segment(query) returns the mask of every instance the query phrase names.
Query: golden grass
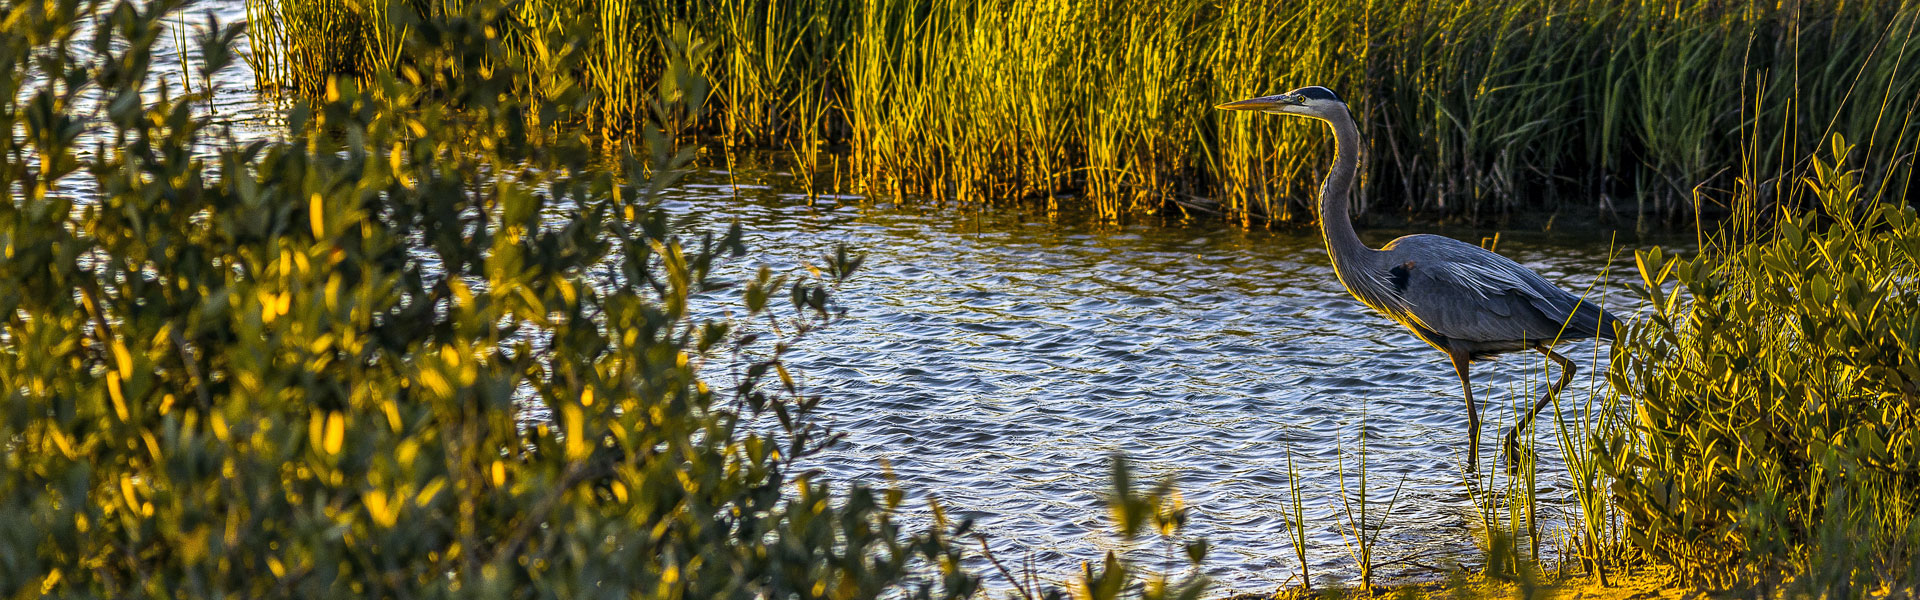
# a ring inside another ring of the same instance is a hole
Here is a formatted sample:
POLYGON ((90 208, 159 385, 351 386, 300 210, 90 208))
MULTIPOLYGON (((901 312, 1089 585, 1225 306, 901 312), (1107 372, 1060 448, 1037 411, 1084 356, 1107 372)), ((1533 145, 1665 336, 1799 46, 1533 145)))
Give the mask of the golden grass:
MULTIPOLYGON (((797 2, 621 0, 531 0, 519 6, 500 60, 583 83, 607 140, 636 140, 652 107, 638 100, 662 88, 669 54, 691 59, 711 118, 691 120, 674 133, 713 136, 725 143, 792 150, 806 179, 839 148, 864 194, 963 203, 1030 201, 1083 206, 1110 220, 1190 206, 1242 224, 1309 219, 1327 145, 1322 129, 1309 123, 1212 111, 1213 104, 1315 84, 1335 88, 1350 101, 1371 141, 1362 205, 1480 217, 1532 210, 1586 209, 1651 223, 1692 218, 1696 189, 1738 189, 1743 165, 1791 163, 1832 131, 1850 131, 1872 150, 1868 176, 1905 185, 1909 172, 1897 159, 1915 146, 1919 6, 1894 0, 1774 2, 1544 0, 1254 3, 1219 0, 1060 2, 1037 0, 808 0, 797 2), (565 50, 585 54, 585 73, 559 74, 542 70, 565 50), (547 42, 583 31, 585 42, 569 50, 547 42)), ((453 0, 248 0, 256 25, 254 60, 264 81, 311 91, 330 76, 367 76, 402 65, 409 20, 445 13, 453 0)))

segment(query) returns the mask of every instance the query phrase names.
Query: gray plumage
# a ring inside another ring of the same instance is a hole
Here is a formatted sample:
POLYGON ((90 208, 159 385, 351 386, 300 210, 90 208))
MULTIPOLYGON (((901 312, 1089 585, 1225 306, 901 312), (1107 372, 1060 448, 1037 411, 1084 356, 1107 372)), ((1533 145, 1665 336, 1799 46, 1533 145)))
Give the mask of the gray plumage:
POLYGON ((1415 335, 1444 352, 1465 354, 1473 359, 1564 341, 1597 337, 1612 339, 1611 316, 1596 305, 1552 284, 1533 271, 1483 248, 1443 236, 1409 235, 1390 242, 1367 261, 1379 266, 1354 274, 1359 281, 1342 280, 1352 292, 1374 309, 1412 329, 1415 335))
POLYGON ((1352 225, 1348 207, 1350 190, 1358 165, 1361 140, 1347 106, 1331 91, 1316 85, 1287 93, 1224 104, 1218 108, 1305 116, 1329 122, 1335 133, 1336 159, 1320 192, 1320 223, 1337 277, 1358 300, 1409 329, 1419 338, 1447 354, 1460 378, 1469 408, 1469 470, 1477 464, 1479 420, 1468 373, 1469 363, 1505 352, 1536 350, 1562 367, 1558 380, 1506 438, 1508 460, 1517 460, 1517 436, 1572 377, 1576 366, 1551 348, 1560 343, 1593 338, 1613 339, 1616 318, 1594 303, 1562 289, 1514 261, 1474 245, 1435 235, 1412 235, 1399 238, 1376 250, 1362 243, 1352 225))

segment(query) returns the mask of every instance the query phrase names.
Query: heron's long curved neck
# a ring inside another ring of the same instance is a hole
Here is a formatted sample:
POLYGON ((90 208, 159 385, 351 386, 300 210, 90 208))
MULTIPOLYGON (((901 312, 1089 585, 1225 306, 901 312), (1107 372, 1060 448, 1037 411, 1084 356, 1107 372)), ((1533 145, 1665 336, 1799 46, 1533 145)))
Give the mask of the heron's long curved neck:
POLYGON ((1352 224, 1349 208, 1350 192, 1358 165, 1362 140, 1350 115, 1343 111, 1340 116, 1328 120, 1335 133, 1336 159, 1321 189, 1320 208, 1320 224, 1331 257, 1337 270, 1358 266, 1375 252, 1361 241, 1352 224))

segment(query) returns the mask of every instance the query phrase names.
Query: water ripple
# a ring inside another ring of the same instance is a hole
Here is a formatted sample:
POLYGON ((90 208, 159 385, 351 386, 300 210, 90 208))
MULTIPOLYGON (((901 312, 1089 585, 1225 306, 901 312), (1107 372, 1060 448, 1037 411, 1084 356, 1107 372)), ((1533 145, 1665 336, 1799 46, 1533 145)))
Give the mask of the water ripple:
MULTIPOLYGON (((809 340, 807 353, 794 362, 813 392, 824 395, 823 418, 848 435, 845 445, 813 461, 831 479, 884 484, 877 462, 884 460, 913 495, 938 498, 953 514, 976 518, 1002 559, 1033 559, 1043 574, 1065 576, 1120 544, 1106 537, 1104 494, 1110 454, 1125 451, 1147 478, 1173 475, 1191 509, 1193 531, 1214 543, 1208 570, 1228 589, 1269 591, 1299 569, 1288 540, 1288 456, 1298 468, 1315 577, 1353 575, 1343 532, 1340 471, 1354 472, 1363 436, 1376 512, 1398 486, 1401 496, 1383 523, 1381 561, 1415 557, 1389 571, 1416 576, 1451 560, 1473 561, 1480 510, 1463 479, 1466 416, 1456 378, 1443 356, 1349 297, 1333 277, 1316 232, 1246 232, 1172 226, 1113 228, 1016 213, 978 215, 863 207, 850 196, 828 211, 797 204, 792 195, 714 194, 690 185, 669 206, 690 216, 741 217, 761 263, 791 266, 846 239, 868 254, 867 269, 839 291, 850 318, 809 340)), ((1516 357, 1475 367, 1476 394, 1482 401, 1484 466, 1497 459, 1497 441, 1519 404, 1544 385, 1538 358, 1516 357)), ((1609 266, 1605 241, 1583 243, 1508 233, 1500 251, 1572 288, 1585 287, 1609 266)), ((1541 499, 1548 519, 1573 509, 1552 435, 1541 433, 1541 499)), ((1566 398, 1588 398, 1590 379, 1577 377, 1566 398)), ((1613 282, 1632 275, 1630 258, 1612 263, 1613 282)), ((1623 306, 1622 290, 1598 286, 1609 305, 1623 306)), ((1363 234, 1377 245, 1405 231, 1363 234)), ((1589 372, 1591 349, 1572 354, 1589 372)), ((1166 549, 1140 548, 1144 559, 1166 549)))

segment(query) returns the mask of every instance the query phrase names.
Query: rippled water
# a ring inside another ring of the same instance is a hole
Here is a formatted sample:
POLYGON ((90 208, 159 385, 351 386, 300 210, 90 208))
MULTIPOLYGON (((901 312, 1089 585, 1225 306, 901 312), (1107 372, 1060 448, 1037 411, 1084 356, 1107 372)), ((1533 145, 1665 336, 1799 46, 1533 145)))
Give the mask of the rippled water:
MULTIPOLYGON (((1463 472, 1466 416, 1457 381, 1443 355, 1352 299, 1334 278, 1315 231, 1246 232, 1215 225, 1110 227, 1006 211, 984 214, 878 206, 811 206, 798 194, 783 193, 779 172, 708 173, 673 193, 669 209, 714 220, 740 218, 762 260, 787 269, 841 240, 867 251, 869 264, 838 296, 852 317, 811 340, 795 361, 810 391, 825 396, 824 418, 848 434, 848 443, 816 464, 837 479, 876 483, 884 460, 911 491, 936 496, 956 513, 977 518, 1003 560, 1033 556, 1042 573, 1064 574, 1113 547, 1099 495, 1106 489, 1110 454, 1123 451, 1151 476, 1174 475, 1193 514, 1193 530, 1216 547, 1208 566, 1227 588, 1271 590, 1299 569, 1286 535, 1287 457, 1291 450, 1301 479, 1315 572, 1351 576, 1339 504, 1341 456, 1352 473, 1362 432, 1368 446, 1371 495, 1380 502, 1401 491, 1382 532, 1381 562, 1400 561, 1392 571, 1413 576, 1455 561, 1472 563, 1477 516, 1463 472)), ((1609 266, 1606 240, 1506 235, 1499 250, 1569 287, 1593 284, 1609 266)), ((1518 356, 1475 366, 1485 422, 1482 464, 1491 466, 1510 404, 1542 385, 1542 359, 1518 356)), ((1559 470, 1557 442, 1542 434, 1540 493, 1546 519, 1575 508, 1559 470)), ((1594 348, 1567 346, 1584 368, 1564 398, 1587 398, 1594 348)), ((1632 275, 1631 256, 1613 262, 1612 279, 1632 275)), ((1362 232, 1376 246, 1404 232, 1362 232)), ((1616 308, 1621 302, 1611 283, 1598 287, 1616 308)))
MULTIPOLYGON (((747 167, 734 172, 702 171, 671 192, 667 206, 698 227, 718 228, 739 218, 760 261, 790 272, 836 242, 847 241, 868 254, 867 267, 837 295, 851 318, 807 340, 793 361, 808 392, 824 396, 822 418, 847 435, 846 443, 809 464, 837 481, 883 484, 883 461, 914 496, 937 496, 954 515, 976 518, 1003 562, 1031 561, 1041 577, 1062 578, 1121 544, 1110 538, 1100 494, 1107 488, 1109 456, 1124 451, 1148 477, 1174 476, 1192 513, 1192 534, 1209 538, 1214 548, 1206 566, 1226 590, 1269 591, 1299 571, 1287 535, 1288 455, 1293 455, 1307 514, 1309 555, 1316 577, 1347 578, 1355 571, 1342 535, 1341 468, 1353 472, 1362 435, 1368 448, 1370 496, 1381 502, 1400 490, 1390 515, 1381 520, 1378 559, 1390 574, 1421 575, 1457 562, 1474 563, 1478 512, 1463 473, 1466 416, 1457 382, 1443 356, 1350 298, 1335 280, 1315 231, 1244 232, 1215 224, 1117 227, 1017 210, 960 211, 898 207, 851 197, 809 202, 776 169, 747 167)), ((1610 264, 1606 237, 1506 233, 1499 250, 1574 290, 1595 283, 1610 264)), ((1482 465, 1491 465, 1511 406, 1543 385, 1541 359, 1519 355, 1475 367, 1485 421, 1482 465)), ((277 110, 252 95, 252 76, 241 66, 216 76, 213 106, 243 139, 277 135, 277 110)), ((1574 508, 1552 436, 1543 428, 1539 486, 1543 518, 1552 521, 1574 508)), ((1631 254, 1625 251, 1595 292, 1625 318, 1618 282, 1633 278, 1631 254)), ((1595 382, 1592 346, 1570 348, 1583 369, 1565 398, 1584 399, 1595 382)), ((244 16, 237 0, 202 4, 230 20, 244 16)), ((1405 231, 1364 231, 1375 247, 1405 231)), ((179 67, 169 48, 156 56, 162 69, 179 67)), ((1152 558, 1168 548, 1151 545, 1133 551, 1152 558)), ((1453 232, 1475 242, 1484 232, 1453 232)))

